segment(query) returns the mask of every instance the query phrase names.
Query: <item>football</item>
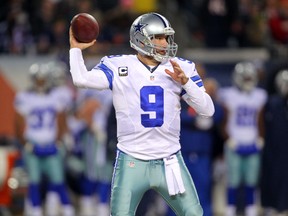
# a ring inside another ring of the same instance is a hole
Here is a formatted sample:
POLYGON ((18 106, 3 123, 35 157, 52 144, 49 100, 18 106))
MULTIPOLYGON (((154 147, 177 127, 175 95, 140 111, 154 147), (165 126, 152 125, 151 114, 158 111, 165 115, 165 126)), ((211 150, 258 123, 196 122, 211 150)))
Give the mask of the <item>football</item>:
POLYGON ((88 43, 92 41, 98 37, 99 33, 99 25, 96 19, 91 15, 87 13, 79 13, 72 18, 71 23, 72 32, 77 41, 84 43, 88 43))

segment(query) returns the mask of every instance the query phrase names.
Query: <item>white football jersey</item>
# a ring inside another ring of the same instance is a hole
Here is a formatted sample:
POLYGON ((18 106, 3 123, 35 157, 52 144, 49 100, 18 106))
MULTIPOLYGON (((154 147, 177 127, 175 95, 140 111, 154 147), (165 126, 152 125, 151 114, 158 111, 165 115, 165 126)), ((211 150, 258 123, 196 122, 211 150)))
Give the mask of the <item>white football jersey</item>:
MULTIPOLYGON (((119 55, 104 57, 101 61, 90 73, 99 73, 101 69, 107 76, 113 95, 113 103, 116 111, 118 144, 117 147, 124 152, 137 158, 145 160, 164 158, 180 150, 179 136, 180 134, 180 98, 185 92, 180 84, 173 80, 169 75, 165 73, 165 68, 174 71, 170 62, 159 64, 159 66, 149 68, 140 62, 135 55, 119 55)), ((194 63, 185 59, 175 58, 173 60, 177 62, 185 72, 200 88, 204 89, 202 81, 196 70, 194 63)))
POLYGON ((259 135, 258 132, 258 125, 257 121, 260 110, 261 110, 266 102, 267 98, 267 94, 264 89, 256 88, 249 93, 242 91, 235 87, 228 87, 226 88, 220 89, 219 93, 220 99, 228 110, 229 114, 226 129, 229 136, 236 141, 237 145, 246 145, 255 144, 256 141, 259 135))
POLYGON ((57 114, 61 108, 61 103, 57 100, 50 94, 38 94, 34 92, 30 91, 26 91, 24 92, 19 92, 16 96, 14 105, 17 111, 24 117, 26 122, 26 126, 24 134, 25 139, 29 141, 33 144, 41 145, 50 144, 54 143, 56 141, 57 133, 58 128, 56 118, 57 114))
POLYGON ((60 103, 61 107, 63 111, 65 110, 69 110, 73 104, 73 93, 72 89, 65 85, 61 85, 63 86, 58 86, 53 88, 50 93, 54 98, 55 96, 55 100, 58 100, 60 103))

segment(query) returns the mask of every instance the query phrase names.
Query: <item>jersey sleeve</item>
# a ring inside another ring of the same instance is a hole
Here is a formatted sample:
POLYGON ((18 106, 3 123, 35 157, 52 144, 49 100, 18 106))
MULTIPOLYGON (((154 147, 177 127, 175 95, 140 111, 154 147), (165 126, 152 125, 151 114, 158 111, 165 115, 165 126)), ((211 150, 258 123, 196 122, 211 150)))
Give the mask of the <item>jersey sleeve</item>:
POLYGON ((187 83, 181 87, 183 87, 183 89, 181 95, 188 105, 195 109, 196 112, 200 115, 209 117, 213 115, 215 110, 213 102, 211 98, 206 92, 201 78, 198 73, 194 63, 190 61, 179 59, 178 63, 186 75, 189 79, 187 83))
POLYGON ((187 60, 181 64, 181 67, 184 71, 187 77, 191 80, 201 89, 205 91, 205 87, 204 87, 202 79, 198 73, 196 67, 195 63, 191 61, 187 60))
POLYGON ((117 62, 115 62, 115 57, 114 59, 107 56, 106 56, 101 59, 100 63, 95 66, 92 71, 95 70, 99 70, 103 71, 109 83, 109 88, 112 89, 112 85, 114 76, 115 67, 114 64, 118 65, 117 64, 117 62))
POLYGON ((90 71, 87 70, 82 54, 82 51, 78 48, 73 48, 69 50, 69 55, 70 73, 71 73, 74 85, 84 88, 93 88, 101 90, 104 89, 108 89, 109 87, 109 82, 103 67, 99 67, 97 66, 90 71))

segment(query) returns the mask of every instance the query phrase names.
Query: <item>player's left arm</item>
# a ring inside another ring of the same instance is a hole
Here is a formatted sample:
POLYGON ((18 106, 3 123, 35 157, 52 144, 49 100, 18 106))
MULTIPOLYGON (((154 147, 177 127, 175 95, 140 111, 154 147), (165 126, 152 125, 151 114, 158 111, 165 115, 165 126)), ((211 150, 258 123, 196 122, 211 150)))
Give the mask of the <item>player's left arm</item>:
MULTIPOLYGON (((214 110, 215 111, 213 102, 211 98, 205 91, 202 80, 201 82, 197 82, 197 85, 192 79, 188 77, 181 67, 176 61, 170 60, 170 62, 173 68, 173 72, 167 69, 165 71, 172 79, 181 84, 185 92, 182 97, 189 105, 190 106, 195 109, 196 112, 200 115, 210 117, 214 114, 214 110), (201 86, 197 86, 200 84, 198 83, 202 83, 201 86)), ((201 80, 200 75, 197 74, 201 80)))
POLYGON ((57 140, 61 140, 64 136, 64 135, 68 133, 67 118, 67 116, 65 112, 66 111, 62 111, 57 114, 57 123, 58 127, 57 136, 57 140))
POLYGON ((257 118, 258 117, 257 121, 258 131, 258 138, 256 142, 257 145, 259 149, 263 148, 264 144, 265 128, 264 118, 265 109, 268 97, 268 95, 266 91, 262 89, 259 89, 259 92, 261 92, 259 97, 261 102, 262 102, 261 105, 257 118))
POLYGON ((259 149, 262 149, 264 145, 264 137, 265 133, 264 118, 264 107, 262 107, 259 112, 258 117, 257 123, 258 129, 258 137, 256 141, 256 144, 259 149))
POLYGON ((25 144, 25 139, 24 135, 26 124, 24 116, 17 111, 16 110, 15 117, 15 132, 17 140, 23 145, 25 144))

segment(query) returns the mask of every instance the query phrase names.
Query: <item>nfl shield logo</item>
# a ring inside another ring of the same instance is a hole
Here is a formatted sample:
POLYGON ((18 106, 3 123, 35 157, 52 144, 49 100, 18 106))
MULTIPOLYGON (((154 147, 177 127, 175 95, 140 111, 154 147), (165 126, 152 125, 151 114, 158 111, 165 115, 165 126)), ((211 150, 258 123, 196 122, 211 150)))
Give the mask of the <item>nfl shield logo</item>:
POLYGON ((132 168, 135 167, 135 163, 134 162, 130 162, 129 161, 128 166, 132 168))

